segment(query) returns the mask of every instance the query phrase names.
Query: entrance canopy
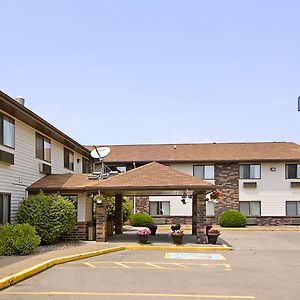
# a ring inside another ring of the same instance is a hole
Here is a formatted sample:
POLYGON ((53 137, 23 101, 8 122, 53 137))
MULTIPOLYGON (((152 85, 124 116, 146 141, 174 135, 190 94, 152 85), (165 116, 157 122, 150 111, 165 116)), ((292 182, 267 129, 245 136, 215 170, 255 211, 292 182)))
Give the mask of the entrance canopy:
POLYGON ((82 191, 94 192, 99 190, 105 194, 114 195, 172 195, 180 195, 187 190, 195 192, 206 191, 210 191, 214 189, 214 185, 208 182, 178 171, 168 166, 165 166, 156 162, 153 162, 121 174, 105 179, 92 180, 88 179, 88 174, 66 174, 48 175, 28 187, 28 192, 47 191, 69 191, 84 192, 82 191))

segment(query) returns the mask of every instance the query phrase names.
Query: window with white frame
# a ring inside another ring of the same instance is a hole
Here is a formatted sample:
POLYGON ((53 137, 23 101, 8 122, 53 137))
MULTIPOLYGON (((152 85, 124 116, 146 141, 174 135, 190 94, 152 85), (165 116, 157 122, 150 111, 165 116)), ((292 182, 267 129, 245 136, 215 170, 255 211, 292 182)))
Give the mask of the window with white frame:
POLYGON ((193 176, 194 176, 200 179, 211 180, 215 179, 214 178, 214 166, 212 165, 194 165, 193 168, 193 176))
POLYGON ((300 215, 300 201, 286 201, 286 215, 289 216, 295 216, 300 215))
POLYGON ((261 177, 261 165, 257 164, 243 164, 241 165, 240 166, 240 179, 260 179, 261 177))
POLYGON ((260 216, 261 214, 261 201, 241 201, 239 202, 240 206, 240 212, 247 216, 260 216))
POLYGON ((213 201, 206 201, 206 216, 214 216, 215 214, 215 202, 213 201))
POLYGON ((286 167, 286 179, 300 179, 300 164, 287 164, 286 167))
POLYGON ((71 170, 74 170, 74 152, 73 152, 70 150, 66 148, 64 148, 64 168, 71 170))
POLYGON ((150 204, 150 215, 152 216, 156 216, 160 215, 169 216, 170 214, 170 201, 151 201, 150 204))
POLYGON ((10 223, 10 212, 11 202, 11 198, 10 194, 1 194, 0 192, 0 224, 10 223))
POLYGON ((5 115, 0 113, 0 144, 7 146, 11 148, 15 148, 15 120, 5 115))

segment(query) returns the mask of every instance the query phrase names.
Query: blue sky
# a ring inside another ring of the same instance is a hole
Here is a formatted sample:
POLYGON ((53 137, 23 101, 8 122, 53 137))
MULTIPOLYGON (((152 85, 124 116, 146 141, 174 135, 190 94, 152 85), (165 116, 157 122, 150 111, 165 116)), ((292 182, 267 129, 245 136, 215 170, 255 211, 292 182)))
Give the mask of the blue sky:
POLYGON ((31 1, 1 0, 0 5, 1 16, 0 23, 1 46, 0 51, 0 89, 12 97, 23 96, 26 100, 26 106, 83 144, 121 144, 144 143, 275 141, 294 141, 300 144, 300 114, 297 110, 297 98, 300 94, 300 24, 299 19, 300 1, 253 0, 185 1, 166 0, 136 1, 121 0, 117 1, 31 1))

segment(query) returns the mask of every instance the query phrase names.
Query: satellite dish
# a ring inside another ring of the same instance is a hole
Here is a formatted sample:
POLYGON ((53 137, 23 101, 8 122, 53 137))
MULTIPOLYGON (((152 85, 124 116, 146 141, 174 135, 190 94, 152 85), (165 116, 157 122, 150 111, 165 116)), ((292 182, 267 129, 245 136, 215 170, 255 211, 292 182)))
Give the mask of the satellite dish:
POLYGON ((100 158, 100 159, 105 157, 109 154, 111 149, 108 147, 99 147, 101 148, 97 148, 92 151, 91 151, 90 155, 92 156, 90 157, 96 158, 100 158))

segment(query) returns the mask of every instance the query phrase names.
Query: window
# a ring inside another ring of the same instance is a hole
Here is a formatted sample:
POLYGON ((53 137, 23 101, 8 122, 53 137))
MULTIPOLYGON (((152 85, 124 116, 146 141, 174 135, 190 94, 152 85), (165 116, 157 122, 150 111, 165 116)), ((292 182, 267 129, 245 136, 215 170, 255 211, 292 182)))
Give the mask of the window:
POLYGON ((13 119, 7 116, 0 113, 0 143, 6 146, 13 148, 15 147, 15 124, 13 119))
POLYGON ((168 201, 151 201, 150 204, 150 215, 154 216, 161 215, 169 216, 170 214, 170 202, 168 201))
POLYGON ((206 201, 206 216, 214 216, 215 214, 215 205, 214 201, 206 201))
POLYGON ((300 164, 287 164, 286 167, 286 178, 289 179, 300 179, 300 164))
POLYGON ((244 165, 240 165, 240 178, 243 179, 260 179, 261 177, 261 166, 257 164, 242 164, 244 165))
POLYGON ((286 215, 289 216, 293 216, 300 215, 300 201, 286 201, 286 215))
POLYGON ((240 207, 240 212, 247 216, 260 216, 261 214, 261 202, 259 201, 241 201, 240 203, 239 201, 240 207))
POLYGON ((89 160, 83 157, 82 160, 82 173, 90 173, 91 171, 91 165, 89 160))
POLYGON ((71 170, 74 170, 74 152, 73 152, 66 148, 64 148, 64 168, 71 170))
POLYGON ((194 165, 193 168, 193 176, 194 176, 201 179, 212 180, 214 179, 214 166, 210 165, 194 165))
POLYGON ((10 213, 11 199, 9 194, 0 194, 0 224, 10 223, 10 213))
POLYGON ((51 160, 51 140, 42 135, 38 133, 36 133, 36 157, 43 160, 50 162, 51 160))

